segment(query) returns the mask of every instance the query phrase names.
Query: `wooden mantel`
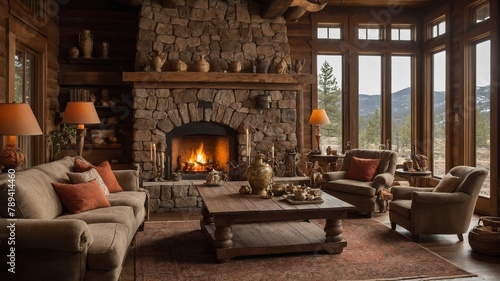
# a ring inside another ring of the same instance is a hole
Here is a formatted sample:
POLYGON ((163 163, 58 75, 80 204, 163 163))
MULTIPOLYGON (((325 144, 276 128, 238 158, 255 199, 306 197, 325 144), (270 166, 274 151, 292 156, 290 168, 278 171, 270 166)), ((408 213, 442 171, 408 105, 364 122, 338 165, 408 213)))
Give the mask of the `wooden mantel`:
POLYGON ((177 88, 195 88, 200 89, 204 88, 217 89, 241 89, 280 90, 293 90, 302 91, 302 85, 315 83, 315 77, 311 74, 274 74, 246 73, 196 72, 123 72, 122 76, 123 82, 131 84, 135 88, 156 88, 154 89, 166 88, 170 89, 177 88))

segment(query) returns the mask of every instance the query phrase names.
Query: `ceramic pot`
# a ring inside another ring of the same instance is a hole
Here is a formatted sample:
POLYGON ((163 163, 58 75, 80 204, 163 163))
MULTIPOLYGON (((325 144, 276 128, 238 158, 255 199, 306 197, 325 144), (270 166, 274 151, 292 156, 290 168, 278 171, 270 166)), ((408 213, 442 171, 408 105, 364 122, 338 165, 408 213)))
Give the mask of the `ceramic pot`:
POLYGON ((208 61, 206 61, 204 57, 206 55, 201 55, 201 59, 195 63, 194 67, 195 71, 200 72, 208 72, 210 68, 210 65, 208 61))
POLYGON ((157 72, 161 72, 162 71, 162 67, 164 64, 166 60, 166 56, 168 56, 163 52, 156 52, 152 57, 148 55, 149 60, 150 59, 155 71, 157 72))
POLYGON ((230 72, 235 73, 239 73, 241 71, 242 67, 242 66, 240 61, 231 61, 229 64, 229 68, 228 68, 230 72))
POLYGON ((70 48, 68 53, 70 58, 78 58, 80 53, 79 49, 76 47, 74 46, 70 48))
POLYGON ((91 30, 84 29, 79 35, 79 42, 80 48, 82 52, 83 58, 91 58, 92 56, 93 40, 93 36, 90 31, 91 30))
POLYGON ((181 60, 177 60, 172 62, 172 68, 174 71, 183 72, 187 71, 187 64, 181 60))
POLYGON ((267 194, 267 189, 270 185, 272 183, 273 171, 270 165, 264 162, 265 155, 259 152, 255 157, 254 164, 248 168, 247 175, 248 181, 252 189, 252 194, 257 195, 263 195, 267 194))

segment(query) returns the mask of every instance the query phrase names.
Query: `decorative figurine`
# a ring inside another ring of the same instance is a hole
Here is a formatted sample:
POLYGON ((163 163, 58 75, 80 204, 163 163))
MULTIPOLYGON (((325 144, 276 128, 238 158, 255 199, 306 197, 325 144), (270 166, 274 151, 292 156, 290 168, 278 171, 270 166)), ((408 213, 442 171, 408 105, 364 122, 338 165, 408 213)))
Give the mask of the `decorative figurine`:
POLYGON ((153 64, 154 69, 156 72, 160 72, 162 71, 162 67, 166 61, 167 56, 165 52, 156 51, 154 55, 152 56, 148 55, 146 56, 150 59, 152 66, 153 64))
POLYGON ((82 51, 83 58, 92 58, 93 39, 93 35, 91 34, 90 30, 84 29, 79 35, 79 42, 80 48, 82 51))

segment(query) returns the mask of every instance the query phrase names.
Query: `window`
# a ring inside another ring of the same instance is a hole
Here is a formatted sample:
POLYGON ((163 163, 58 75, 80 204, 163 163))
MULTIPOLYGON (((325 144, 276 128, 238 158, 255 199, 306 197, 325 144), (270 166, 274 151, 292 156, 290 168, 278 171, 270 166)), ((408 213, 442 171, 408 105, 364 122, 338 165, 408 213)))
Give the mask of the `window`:
POLYGON ((330 124, 322 125, 322 130, 321 147, 325 148, 328 146, 339 151, 342 151, 342 72, 342 63, 343 59, 342 55, 318 55, 317 58, 318 71, 317 69, 318 77, 317 79, 318 83, 318 108, 324 108, 330 120, 330 124))
POLYGON ((359 58, 358 90, 359 120, 359 147, 364 148, 375 149, 379 147, 381 143, 381 111, 382 77, 382 56, 376 55, 360 55, 359 58))
POLYGON ((432 54, 432 84, 433 115, 432 113, 433 121, 432 141, 433 147, 433 172, 435 176, 441 177, 445 175, 446 167, 446 98, 446 51, 442 51, 437 53, 432 54))
POLYGON ((413 40, 413 29, 409 27, 398 27, 396 28, 392 28, 391 31, 391 40, 396 41, 409 41, 413 40))
POLYGON ((410 157, 412 140, 411 141, 412 119, 412 109, 411 105, 412 97, 412 79, 413 75, 412 66, 412 56, 392 56, 391 61, 391 87, 392 91, 391 98, 391 107, 392 111, 391 115, 392 121, 392 149, 398 152, 399 159, 397 163, 402 163, 404 159, 410 157))
POLYGON ((380 26, 366 26, 360 25, 358 29, 358 39, 363 40, 382 40, 382 30, 380 26))
POLYGON ((320 39, 341 39, 341 36, 342 30, 340 25, 332 25, 330 26, 321 26, 317 28, 317 33, 318 31, 317 38, 320 39))
MULTIPOLYGON (((490 65, 491 59, 490 40, 489 40, 474 44, 474 62, 475 60, 474 69, 475 101, 474 99, 475 107, 475 166, 490 170, 491 164, 491 144, 490 129, 491 121, 490 117, 491 107, 490 96, 491 74, 491 69, 490 65)), ((481 196, 490 196, 490 173, 488 177, 485 181, 481 190, 481 196)))
MULTIPOLYGON (((37 111, 33 104, 35 96, 36 86, 36 53, 28 48, 21 44, 17 44, 14 64, 15 68, 14 97, 14 101, 18 103, 27 103, 31 105, 33 111, 37 116, 37 111)), ((33 137, 28 137, 18 136, 19 147, 23 147, 24 153, 26 157, 25 164, 27 168, 36 164, 33 162, 35 153, 34 141, 33 137)))
POLYGON ((432 25, 432 38, 433 38, 437 37, 446 33, 446 24, 445 19, 443 19, 437 22, 432 25))
POLYGON ((489 3, 484 3, 486 4, 481 5, 474 9, 474 13, 475 23, 479 23, 486 20, 490 18, 490 8, 489 3))

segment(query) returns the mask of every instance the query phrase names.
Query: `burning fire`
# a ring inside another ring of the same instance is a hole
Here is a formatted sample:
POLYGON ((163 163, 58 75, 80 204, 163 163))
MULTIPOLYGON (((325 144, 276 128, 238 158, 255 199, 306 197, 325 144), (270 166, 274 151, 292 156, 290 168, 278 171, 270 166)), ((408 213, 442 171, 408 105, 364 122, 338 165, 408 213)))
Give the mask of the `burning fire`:
POLYGON ((199 164, 206 164, 207 162, 207 157, 203 150, 204 144, 205 143, 201 142, 199 147, 195 150, 191 150, 191 155, 188 157, 187 162, 192 164, 192 171, 204 171, 205 167, 199 164))

